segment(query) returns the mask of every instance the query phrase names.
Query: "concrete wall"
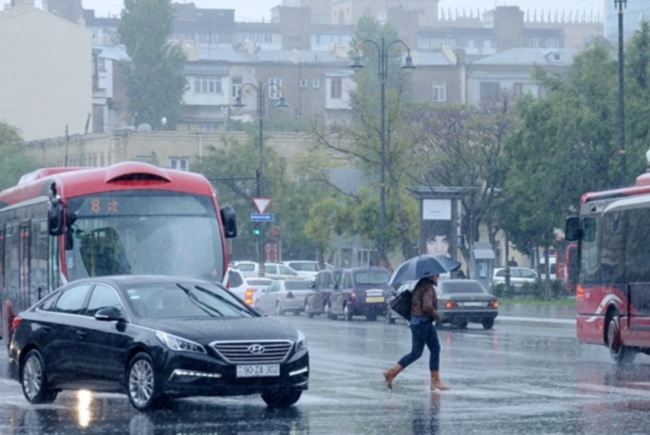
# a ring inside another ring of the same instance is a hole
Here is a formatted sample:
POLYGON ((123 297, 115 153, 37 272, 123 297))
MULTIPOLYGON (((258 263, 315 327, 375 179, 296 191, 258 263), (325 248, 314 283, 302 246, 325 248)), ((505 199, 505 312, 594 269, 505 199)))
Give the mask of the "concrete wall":
POLYGON ((7 9, 0 17, 0 99, 0 119, 20 128, 25 141, 64 135, 67 125, 71 134, 84 132, 87 118, 93 107, 92 82, 92 33, 80 26, 29 5, 21 4, 19 9, 7 9))

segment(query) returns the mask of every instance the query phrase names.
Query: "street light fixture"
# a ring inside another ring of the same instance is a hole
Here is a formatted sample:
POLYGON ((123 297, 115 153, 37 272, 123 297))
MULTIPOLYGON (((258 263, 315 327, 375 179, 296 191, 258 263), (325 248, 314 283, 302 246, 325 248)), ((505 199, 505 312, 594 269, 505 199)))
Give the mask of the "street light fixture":
MULTIPOLYGON (((259 132, 258 130, 260 160, 259 165, 256 171, 257 197, 262 199, 263 193, 263 179, 262 170, 264 162, 263 157, 263 120, 265 112, 265 92, 269 89, 275 87, 280 93, 283 89, 277 84, 273 83, 263 86, 260 81, 257 86, 251 83, 246 83, 241 85, 238 90, 238 94, 233 105, 236 108, 243 108, 245 105, 242 100, 242 90, 246 87, 253 89, 256 94, 257 100, 257 105, 256 109, 259 121, 259 132)), ((258 253, 259 275, 263 277, 265 273, 264 268, 264 254, 263 223, 257 223, 256 234, 258 238, 258 253)), ((280 96, 278 103, 274 106, 282 108, 289 107, 284 96, 280 96)))
POLYGON ((362 61, 361 57, 358 53, 359 49, 363 44, 368 43, 375 46, 378 52, 378 74, 380 82, 381 114, 381 128, 380 132, 381 148, 381 165, 380 188, 380 262, 386 262, 386 236, 385 231, 386 227, 385 172, 386 162, 385 151, 386 147, 385 118, 385 86, 388 75, 388 63, 389 55, 388 51, 393 44, 401 44, 407 49, 407 55, 401 68, 405 70, 412 70, 416 68, 413 62, 409 46, 404 42, 398 39, 386 44, 385 37, 382 36, 380 44, 373 40, 369 39, 363 40, 358 43, 355 49, 356 53, 350 66, 354 71, 358 71, 365 67, 362 61))
POLYGON ((626 6, 627 0, 614 0, 615 7, 618 7, 618 36, 619 88, 619 131, 620 175, 620 187, 626 187, 626 147, 625 143, 626 139, 625 134, 625 107, 624 84, 624 43, 623 20, 623 10, 626 6))

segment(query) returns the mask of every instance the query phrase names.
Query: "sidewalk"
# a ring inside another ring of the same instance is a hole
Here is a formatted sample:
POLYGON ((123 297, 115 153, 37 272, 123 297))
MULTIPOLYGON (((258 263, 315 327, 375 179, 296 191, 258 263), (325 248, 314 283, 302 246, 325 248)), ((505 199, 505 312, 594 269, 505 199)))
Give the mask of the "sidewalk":
POLYGON ((570 325, 576 325, 576 316, 575 307, 567 306, 538 305, 516 304, 504 304, 499 307, 499 314, 496 321, 542 322, 545 323, 552 323, 570 325))

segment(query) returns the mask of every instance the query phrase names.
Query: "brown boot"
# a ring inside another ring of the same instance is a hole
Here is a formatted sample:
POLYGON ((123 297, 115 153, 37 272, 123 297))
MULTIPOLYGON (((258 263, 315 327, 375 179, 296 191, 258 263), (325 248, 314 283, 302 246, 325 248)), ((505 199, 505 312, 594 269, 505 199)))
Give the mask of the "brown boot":
POLYGON ((386 382, 389 389, 392 390, 392 383, 394 379, 403 369, 403 367, 399 364, 398 364, 394 366, 394 367, 383 372, 384 377, 386 382))
POLYGON ((432 371, 431 374, 431 385, 430 389, 433 390, 449 390, 450 388, 446 386, 440 381, 439 372, 440 371, 432 371))

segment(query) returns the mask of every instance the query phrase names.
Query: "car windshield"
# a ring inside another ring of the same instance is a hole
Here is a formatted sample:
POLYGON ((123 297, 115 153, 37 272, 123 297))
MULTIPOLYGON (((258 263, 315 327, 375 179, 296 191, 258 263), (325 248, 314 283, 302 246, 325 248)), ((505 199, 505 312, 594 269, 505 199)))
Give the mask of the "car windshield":
POLYGON ((365 272, 359 272, 355 274, 355 281, 356 285, 378 285, 387 284, 391 276, 387 272, 379 271, 367 271, 365 272))
POLYGON ((289 267, 297 271, 314 272, 318 272, 319 268, 317 263, 289 263, 289 267))
POLYGON ((286 290, 306 290, 311 289, 312 285, 312 281, 286 281, 284 284, 286 290))
POLYGON ((66 247, 66 263, 69 281, 88 277, 124 274, 153 274, 192 277, 218 281, 223 280, 223 250, 220 231, 212 199, 202 196, 160 191, 130 191, 106 193, 73 198, 68 201, 69 214, 76 216, 66 247))
POLYGON ((486 292, 482 285, 478 282, 466 281, 461 282, 445 282, 441 283, 440 287, 442 294, 448 294, 471 293, 486 293, 486 292))
POLYGON ((225 317, 255 317, 252 313, 234 297, 220 287, 208 283, 197 285, 191 283, 156 282, 152 283, 129 286, 126 291, 127 297, 132 308, 139 317, 151 319, 192 318, 225 317))

